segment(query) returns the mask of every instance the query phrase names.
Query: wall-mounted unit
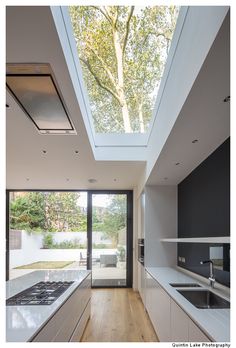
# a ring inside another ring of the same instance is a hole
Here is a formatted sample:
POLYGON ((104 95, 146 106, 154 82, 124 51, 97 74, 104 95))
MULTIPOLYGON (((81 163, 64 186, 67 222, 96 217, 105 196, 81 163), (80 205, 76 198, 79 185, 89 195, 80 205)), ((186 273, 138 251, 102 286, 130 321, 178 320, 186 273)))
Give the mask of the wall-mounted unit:
POLYGON ((34 124, 40 134, 76 134, 75 129, 68 115, 68 113, 51 68, 49 64, 7 64, 6 69, 6 82, 7 88, 25 113, 34 124))
POLYGON ((138 261, 142 264, 144 265, 144 239, 142 238, 140 239, 138 239, 138 261))

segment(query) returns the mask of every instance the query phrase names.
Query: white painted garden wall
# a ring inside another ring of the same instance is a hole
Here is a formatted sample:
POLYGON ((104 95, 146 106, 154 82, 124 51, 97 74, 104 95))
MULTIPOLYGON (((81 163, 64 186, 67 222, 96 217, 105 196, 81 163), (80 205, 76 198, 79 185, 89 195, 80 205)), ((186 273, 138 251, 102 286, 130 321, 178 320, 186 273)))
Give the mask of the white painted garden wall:
MULTIPOLYGON (((24 265, 39 261, 80 261, 80 252, 84 258, 86 256, 87 249, 41 249, 43 245, 43 236, 40 234, 30 234, 25 231, 22 231, 22 248, 17 250, 10 250, 10 269, 23 265, 24 265)), ((54 242, 59 243, 63 241, 68 240, 78 239, 81 244, 87 243, 87 233, 83 232, 54 232, 53 235, 54 242)), ((92 257, 95 258, 99 258, 101 254, 115 254, 117 250, 115 249, 94 249, 92 257)), ((109 240, 101 240, 102 232, 93 232, 93 241, 97 243, 108 244, 109 240)))

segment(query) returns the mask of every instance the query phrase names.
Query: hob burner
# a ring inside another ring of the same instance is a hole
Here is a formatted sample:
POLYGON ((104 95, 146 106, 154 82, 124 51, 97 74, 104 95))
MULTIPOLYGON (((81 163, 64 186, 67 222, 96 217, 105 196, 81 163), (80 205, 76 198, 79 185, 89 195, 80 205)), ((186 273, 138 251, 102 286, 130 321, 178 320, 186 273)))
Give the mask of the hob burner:
POLYGON ((50 305, 69 288, 75 281, 58 281, 44 282, 42 281, 37 283, 31 287, 13 296, 6 300, 6 305, 10 306, 31 305, 50 305))

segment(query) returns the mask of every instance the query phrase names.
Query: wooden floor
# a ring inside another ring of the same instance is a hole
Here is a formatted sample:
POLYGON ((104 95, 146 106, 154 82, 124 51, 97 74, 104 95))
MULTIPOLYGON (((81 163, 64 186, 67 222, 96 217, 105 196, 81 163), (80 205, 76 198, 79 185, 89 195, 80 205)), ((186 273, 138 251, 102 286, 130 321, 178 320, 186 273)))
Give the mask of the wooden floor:
POLYGON ((145 310, 140 297, 139 294, 131 289, 121 288, 117 288, 113 289, 92 289, 91 310, 91 317, 87 325, 82 338, 82 342, 158 342, 158 339, 155 333, 149 318, 145 310))

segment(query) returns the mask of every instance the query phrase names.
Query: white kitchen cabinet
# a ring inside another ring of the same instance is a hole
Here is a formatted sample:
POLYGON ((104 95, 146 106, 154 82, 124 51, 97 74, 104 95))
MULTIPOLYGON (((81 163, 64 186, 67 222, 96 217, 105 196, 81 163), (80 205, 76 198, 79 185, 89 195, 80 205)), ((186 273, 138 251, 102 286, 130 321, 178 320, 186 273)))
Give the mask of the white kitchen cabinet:
POLYGON ((153 313, 153 298, 152 300, 153 294, 152 294, 153 292, 154 280, 147 271, 145 271, 145 275, 146 291, 146 309, 150 317, 151 321, 152 321, 153 316, 152 311, 153 313))
POLYGON ((70 342, 78 342, 80 341, 84 331, 85 327, 90 316, 91 308, 91 300, 89 300, 89 301, 80 320, 79 321, 74 331, 70 340, 70 342))
POLYGON ((139 263, 138 264, 138 288, 140 296, 145 307, 145 269, 143 265, 139 263))
POLYGON ((90 300, 91 294, 91 273, 79 286, 58 310, 53 316, 39 332, 34 338, 32 342, 69 342, 73 338, 74 339, 82 336, 81 332, 81 328, 84 328, 89 317, 88 309, 91 305, 87 306, 90 300), (74 333, 77 327, 80 328, 79 332, 75 337, 74 333))
POLYGON ((141 295, 144 306, 146 302, 146 287, 145 272, 145 268, 142 264, 141 267, 141 295))
POLYGON ((145 274, 146 282, 146 308, 156 333, 161 343, 162 342, 209 342, 210 340, 182 309, 168 294, 150 274, 146 270, 145 274))
POLYGON ((162 288, 154 278, 153 279, 147 271, 146 273, 146 307, 151 320, 155 330, 158 337, 161 342, 167 342, 171 341, 170 328, 170 297, 162 288))
POLYGON ((207 342, 211 341, 209 339, 201 330, 189 317, 175 302, 176 301, 171 300, 171 338, 173 342, 207 342))
POLYGON ((189 340, 188 325, 189 327, 189 318, 183 310, 172 300, 171 301, 171 340, 175 342, 188 342, 189 340))
POLYGON ((205 335, 191 319, 189 319, 189 342, 210 342, 209 338, 205 335))

